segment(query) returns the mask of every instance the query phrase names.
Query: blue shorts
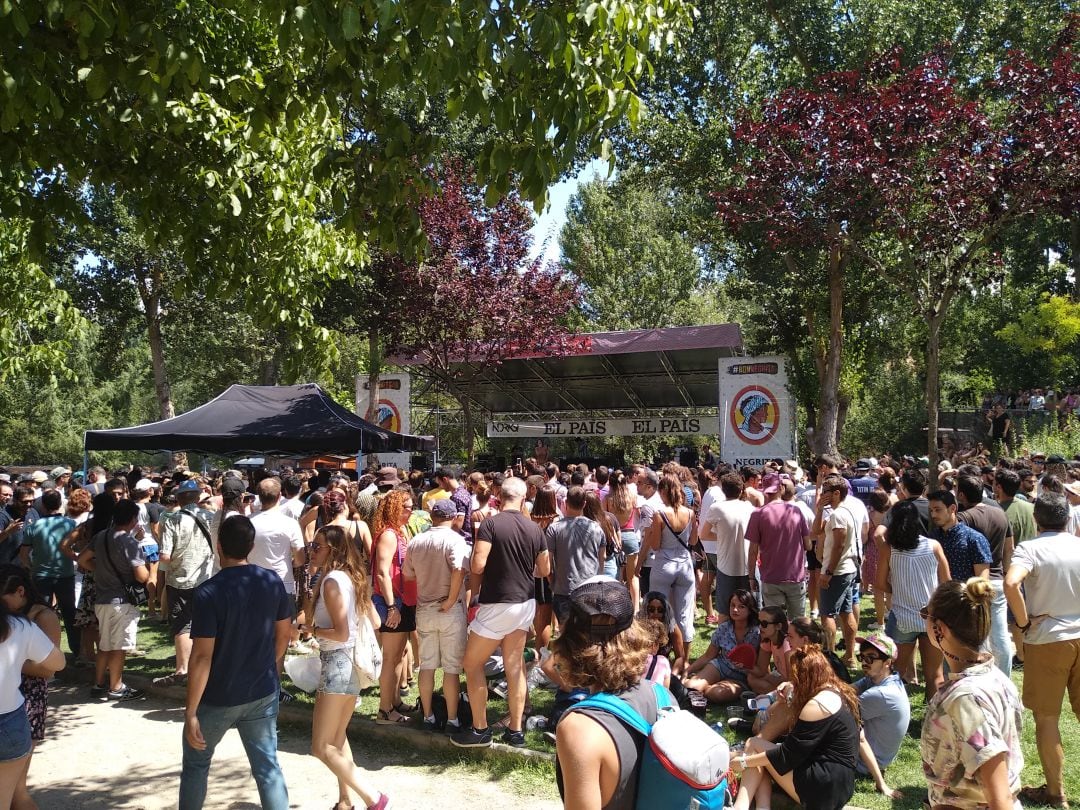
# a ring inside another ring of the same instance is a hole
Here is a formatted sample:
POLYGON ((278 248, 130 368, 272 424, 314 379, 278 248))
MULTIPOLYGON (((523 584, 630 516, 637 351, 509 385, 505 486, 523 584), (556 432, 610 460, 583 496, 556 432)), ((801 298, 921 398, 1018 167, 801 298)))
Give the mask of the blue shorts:
POLYGON ((32 747, 32 738, 31 729, 25 704, 10 712, 0 715, 0 762, 8 762, 22 759, 31 753, 32 747))
POLYGON ((160 549, 157 543, 140 544, 140 550, 143 554, 147 563, 152 563, 159 562, 160 558, 160 549))
POLYGON ((360 695, 360 685, 351 660, 352 647, 320 652, 321 670, 318 691, 331 694, 360 695))
POLYGON ((854 583, 855 573, 839 575, 833 575, 830 580, 829 586, 821 589, 819 601, 819 608, 821 616, 835 616, 839 614, 847 614, 852 612, 855 582, 854 583))
POLYGON ((910 644, 916 642, 920 636, 926 635, 925 631, 921 632, 910 632, 900 631, 894 613, 890 610, 886 617, 885 628, 886 633, 896 644, 910 644))
POLYGON ((620 530, 620 541, 624 552, 628 555, 639 553, 641 546, 641 536, 639 532, 635 530, 620 530))

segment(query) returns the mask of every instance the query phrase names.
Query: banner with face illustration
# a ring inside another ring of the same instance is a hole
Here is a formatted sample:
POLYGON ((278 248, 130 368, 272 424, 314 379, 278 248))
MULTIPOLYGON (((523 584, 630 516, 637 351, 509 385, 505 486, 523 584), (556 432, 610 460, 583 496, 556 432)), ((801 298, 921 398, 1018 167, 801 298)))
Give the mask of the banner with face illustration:
POLYGON ((722 460, 736 466, 759 466, 773 458, 789 459, 794 457, 794 404, 788 393, 784 357, 769 356, 721 359, 719 367, 720 446, 722 460))

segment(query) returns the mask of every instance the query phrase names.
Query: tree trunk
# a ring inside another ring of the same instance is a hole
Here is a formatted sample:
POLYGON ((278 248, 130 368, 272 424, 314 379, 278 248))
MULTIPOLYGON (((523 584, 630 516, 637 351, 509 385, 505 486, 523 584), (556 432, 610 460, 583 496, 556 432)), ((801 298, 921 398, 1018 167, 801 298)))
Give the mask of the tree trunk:
POLYGON ((1070 243, 1071 261, 1073 276, 1073 299, 1080 302, 1080 214, 1078 214, 1070 220, 1070 243))
POLYGON ((475 458, 475 433, 473 421, 473 415, 471 403, 468 397, 458 395, 456 391, 453 394, 461 406, 463 419, 463 435, 464 447, 466 455, 466 468, 470 469, 474 466, 475 458))
POLYGON ((271 340, 273 347, 272 354, 260 364, 259 384, 264 386, 279 385, 284 357, 284 344, 285 338, 283 329, 278 328, 264 334, 271 340))
POLYGON ((843 257, 839 241, 839 225, 834 223, 829 226, 830 236, 833 240, 828 257, 829 321, 828 339, 824 361, 824 367, 820 377, 819 411, 815 436, 818 453, 838 454, 839 392, 843 342, 843 257))
MULTIPOLYGON (((164 420, 171 419, 176 415, 171 393, 171 386, 165 361, 161 321, 162 315, 160 305, 163 282, 161 269, 151 261, 149 268, 137 267, 135 271, 141 300, 143 305, 150 351, 156 398, 158 403, 159 419, 164 420)), ((172 457, 172 465, 187 467, 187 457, 185 452, 173 452, 172 457)))
POLYGON ((927 456, 929 460, 928 476, 930 491, 938 488, 938 462, 937 439, 939 420, 940 388, 940 332, 946 311, 945 306, 938 306, 927 318, 928 335, 927 340, 927 358, 925 391, 927 415, 927 456))
POLYGON ((382 356, 377 333, 373 330, 368 333, 368 387, 369 397, 368 406, 364 418, 370 422, 375 422, 378 407, 380 374, 382 362, 382 356))

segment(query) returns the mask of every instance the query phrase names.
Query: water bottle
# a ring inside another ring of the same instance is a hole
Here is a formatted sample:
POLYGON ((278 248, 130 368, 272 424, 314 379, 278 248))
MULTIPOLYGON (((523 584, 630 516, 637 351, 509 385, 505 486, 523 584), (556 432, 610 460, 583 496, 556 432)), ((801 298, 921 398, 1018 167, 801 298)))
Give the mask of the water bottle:
POLYGON ((715 733, 723 737, 726 730, 723 722, 716 722, 712 724, 711 723, 710 727, 715 733))
POLYGON ((547 728, 548 724, 548 719, 542 715, 533 715, 528 718, 525 724, 525 728, 528 730, 543 730, 547 728))

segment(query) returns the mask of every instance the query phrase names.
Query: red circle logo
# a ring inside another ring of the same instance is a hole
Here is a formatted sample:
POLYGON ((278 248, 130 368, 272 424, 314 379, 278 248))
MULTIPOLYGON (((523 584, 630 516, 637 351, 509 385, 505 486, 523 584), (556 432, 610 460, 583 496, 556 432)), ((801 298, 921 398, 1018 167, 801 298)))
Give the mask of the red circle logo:
POLYGON ((734 431, 743 442, 753 445, 765 444, 775 436, 780 420, 780 409, 777 399, 769 389, 759 384, 753 384, 743 388, 732 400, 729 411, 729 421, 734 431))

